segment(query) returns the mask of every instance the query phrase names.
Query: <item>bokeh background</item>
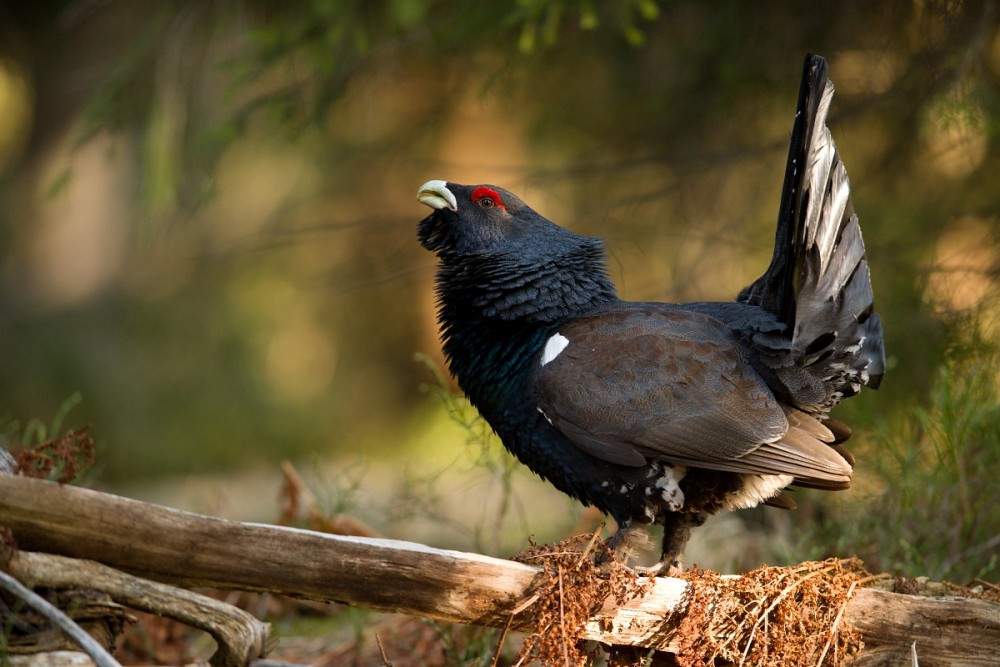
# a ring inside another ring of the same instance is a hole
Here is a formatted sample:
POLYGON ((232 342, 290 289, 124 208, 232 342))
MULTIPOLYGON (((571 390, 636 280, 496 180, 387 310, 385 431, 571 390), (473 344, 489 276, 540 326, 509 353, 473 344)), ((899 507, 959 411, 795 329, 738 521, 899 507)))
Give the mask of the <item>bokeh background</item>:
POLYGON ((384 534, 508 555, 527 544, 590 528, 597 519, 511 463, 454 392, 442 368, 434 319, 432 258, 415 241, 415 225, 428 211, 414 200, 417 187, 430 178, 501 184, 565 227, 605 238, 622 296, 638 300, 728 300, 764 270, 769 259, 787 145, 804 53, 825 55, 838 91, 829 121, 851 177, 887 338, 889 370, 882 389, 847 402, 836 414, 856 429, 857 485, 843 494, 799 493, 800 511, 764 510, 717 518, 692 547, 698 564, 728 569, 835 554, 861 554, 872 568, 959 579, 996 575, 1000 540, 997 274, 1000 258, 1000 7, 991 1, 753 3, 637 0, 538 0, 216 1, 43 0, 0 3, 0 405, 8 446, 16 449, 31 424, 88 425, 100 448, 88 485, 230 517, 266 519, 275 517, 282 459, 295 462, 330 512, 356 515, 384 534))

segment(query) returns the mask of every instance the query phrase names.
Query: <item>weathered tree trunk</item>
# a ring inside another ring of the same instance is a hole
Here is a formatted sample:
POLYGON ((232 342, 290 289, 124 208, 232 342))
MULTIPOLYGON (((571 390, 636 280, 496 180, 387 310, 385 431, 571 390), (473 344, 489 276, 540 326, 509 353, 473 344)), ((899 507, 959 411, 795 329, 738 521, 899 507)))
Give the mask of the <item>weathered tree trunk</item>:
MULTIPOLYGON (((539 574, 538 568, 505 560, 391 540, 337 536, 289 528, 236 522, 194 514, 76 487, 0 474, 0 525, 12 529, 20 549, 93 560, 139 576, 176 585, 262 591, 472 624, 530 629, 530 614, 512 615, 539 574)), ((854 665, 910 665, 913 641, 922 667, 937 665, 995 665, 1000 651, 1000 605, 978 600, 901 595, 874 589, 858 589, 846 606, 843 620, 862 631, 866 645, 854 665)), ((671 635, 664 629, 671 612, 683 604, 688 583, 682 579, 656 578, 648 594, 619 606, 609 603, 587 622, 583 638, 613 644, 672 650, 671 635)))

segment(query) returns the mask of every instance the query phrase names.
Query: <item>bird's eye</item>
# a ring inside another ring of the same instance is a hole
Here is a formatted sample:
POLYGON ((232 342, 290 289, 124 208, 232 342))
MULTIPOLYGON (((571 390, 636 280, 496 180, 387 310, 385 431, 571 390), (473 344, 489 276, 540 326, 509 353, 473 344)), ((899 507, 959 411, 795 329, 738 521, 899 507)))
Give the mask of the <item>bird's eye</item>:
POLYGON ((486 209, 493 208, 498 208, 502 210, 506 210, 498 192, 491 188, 484 186, 479 186, 472 192, 471 199, 479 206, 486 209))

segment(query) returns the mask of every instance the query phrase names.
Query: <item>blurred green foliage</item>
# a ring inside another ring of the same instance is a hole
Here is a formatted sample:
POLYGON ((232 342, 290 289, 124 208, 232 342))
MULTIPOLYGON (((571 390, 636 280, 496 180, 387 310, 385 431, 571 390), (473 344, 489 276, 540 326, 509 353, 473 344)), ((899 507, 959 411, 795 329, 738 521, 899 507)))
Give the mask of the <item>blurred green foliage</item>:
POLYGON ((95 471, 92 467, 96 460, 94 440, 87 434, 87 427, 63 429, 63 424, 67 416, 82 400, 78 392, 65 400, 48 424, 37 418, 31 419, 24 424, 8 415, 0 416, 0 463, 4 464, 0 469, 22 475, 55 481, 61 484, 74 483, 87 483, 95 477, 95 471))
POLYGON ((995 473, 1000 467, 1000 404, 997 399, 1000 353, 995 341, 982 341, 973 349, 952 349, 931 384, 929 403, 879 422, 872 439, 873 447, 861 462, 866 468, 857 498, 838 498, 804 537, 808 543, 822 546, 816 556, 826 552, 859 554, 873 571, 886 571, 902 575, 925 575, 936 581, 969 582, 977 578, 995 580, 1000 569, 1000 507, 997 503, 995 473))
POLYGON ((63 424, 70 412, 79 405, 82 399, 78 392, 65 399, 52 418, 48 423, 36 417, 29 420, 22 425, 20 421, 10 415, 0 416, 0 444, 9 451, 33 447, 58 437, 63 434, 63 424))
MULTIPOLYGON (((892 529, 858 551, 878 554, 883 567, 972 575, 989 566, 985 548, 997 531, 998 487, 974 471, 995 469, 997 381, 990 343, 998 337, 1000 114, 1000 11, 992 1, 869 4, 855 1, 805 4, 634 0, 529 0, 464 3, 447 0, 168 1, 151 3, 59 1, 0 5, 0 414, 54 414, 65 397, 79 390, 85 400, 74 413, 104 444, 104 482, 111 484, 260 465, 318 454, 343 461, 446 459, 476 425, 468 420, 431 448, 456 405, 434 402, 417 389, 430 375, 414 351, 438 357, 432 298, 433 259, 414 242, 414 225, 425 213, 412 199, 416 186, 431 178, 497 183, 518 192, 542 213, 580 232, 605 237, 623 297, 665 300, 729 299, 767 265, 802 56, 808 51, 827 55, 837 88, 830 123, 851 177, 887 338, 890 369, 882 389, 847 402, 836 414, 855 428, 854 449, 872 484, 841 499, 893 512, 892 529), (917 524, 941 530, 943 547, 931 561, 927 533, 908 532, 917 524)), ((514 469, 509 459, 492 460, 502 495, 514 469)), ((796 516, 804 523, 823 514, 825 496, 796 516)), ((820 552, 841 540, 832 529, 815 535, 820 552)))

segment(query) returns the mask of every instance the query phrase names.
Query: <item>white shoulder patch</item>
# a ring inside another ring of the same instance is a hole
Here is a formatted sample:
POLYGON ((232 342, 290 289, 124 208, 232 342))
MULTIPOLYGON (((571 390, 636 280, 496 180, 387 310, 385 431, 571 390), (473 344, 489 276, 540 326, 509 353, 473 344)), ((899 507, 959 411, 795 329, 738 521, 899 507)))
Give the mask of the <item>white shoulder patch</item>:
POLYGON ((569 339, 563 336, 557 332, 546 341, 541 360, 542 367, 554 360, 570 343, 569 339))
POLYGON ((542 367, 560 355, 566 348, 569 344, 569 338, 567 338, 557 331, 552 337, 545 341, 545 348, 542 352, 542 367))

